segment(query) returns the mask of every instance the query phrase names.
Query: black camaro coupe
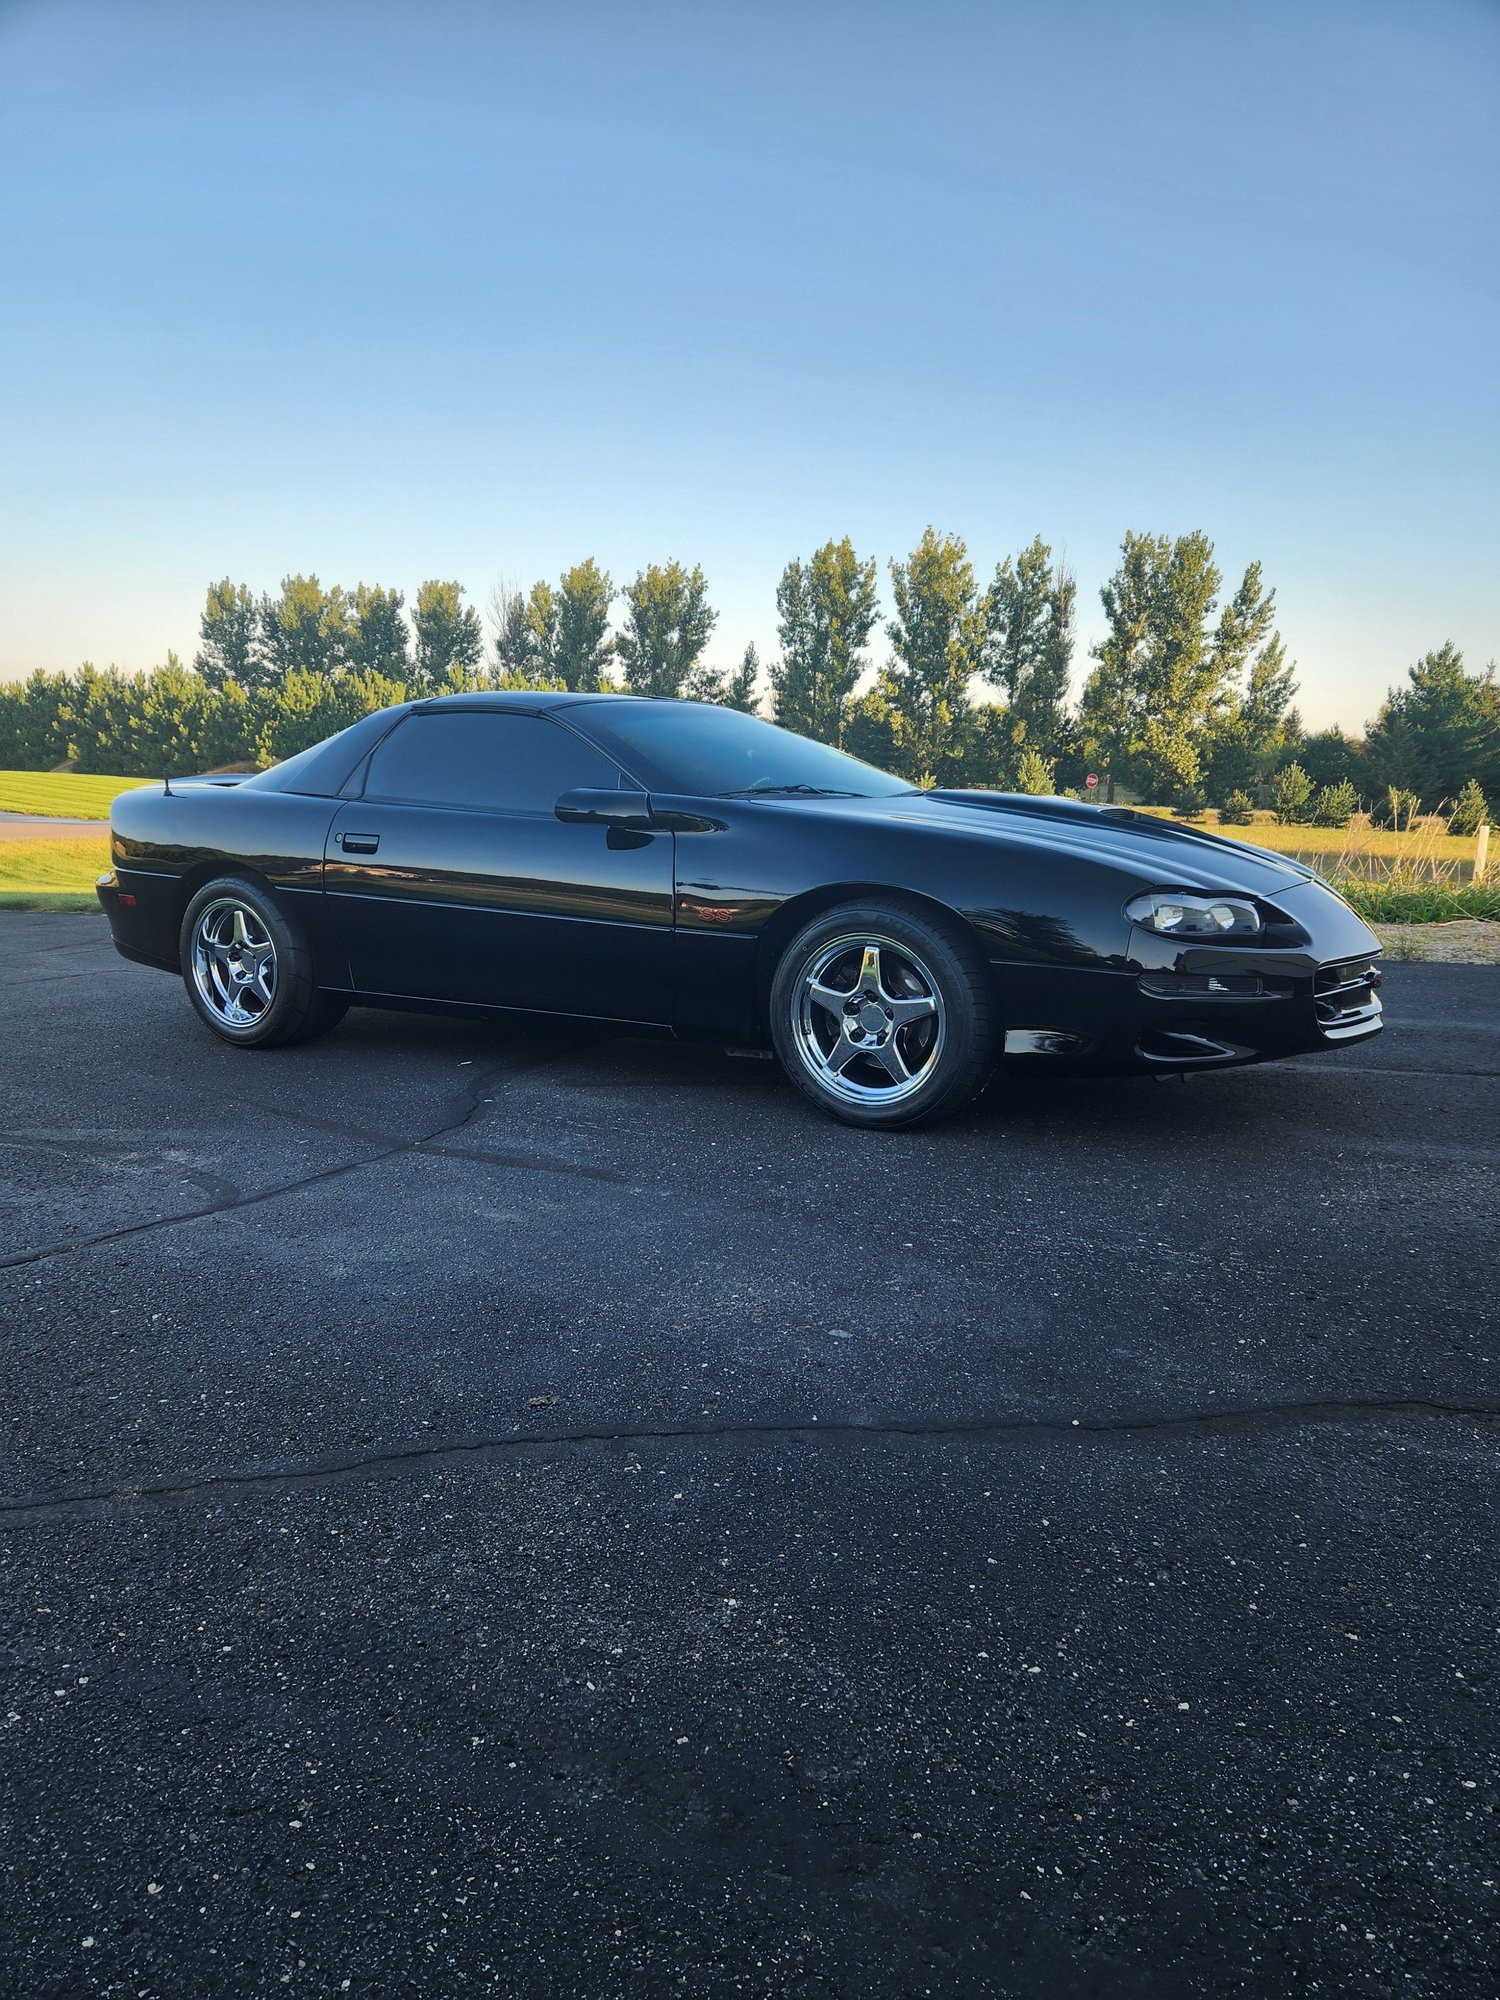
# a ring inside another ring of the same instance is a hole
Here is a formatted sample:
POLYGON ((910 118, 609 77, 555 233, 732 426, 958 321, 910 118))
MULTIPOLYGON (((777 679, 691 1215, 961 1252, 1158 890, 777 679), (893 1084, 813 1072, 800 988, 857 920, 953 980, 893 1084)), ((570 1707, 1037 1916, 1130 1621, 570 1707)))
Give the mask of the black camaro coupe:
POLYGON ((112 868, 98 888, 121 954, 181 975, 199 1016, 224 1040, 255 1049, 302 1040, 335 1026, 350 1004, 541 1012, 660 1027, 733 1044, 771 1043, 794 1084, 826 1111, 861 1126, 903 1126, 965 1104, 1001 1062, 1102 1071, 1178 1071, 1246 1063, 1358 1041, 1381 1029, 1377 940, 1322 880, 1288 858, 1126 809, 980 791, 919 791, 834 749, 715 705, 614 695, 479 692, 386 709, 255 777, 176 780, 120 795, 112 809, 112 868))

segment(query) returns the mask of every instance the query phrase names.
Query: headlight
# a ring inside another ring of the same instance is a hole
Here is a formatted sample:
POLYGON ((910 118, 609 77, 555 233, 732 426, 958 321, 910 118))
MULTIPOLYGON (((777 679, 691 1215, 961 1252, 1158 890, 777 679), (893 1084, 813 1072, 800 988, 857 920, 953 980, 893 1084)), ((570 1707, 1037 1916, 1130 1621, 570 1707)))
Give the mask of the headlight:
POLYGON ((1197 938, 1251 935, 1262 929, 1260 914, 1251 900, 1158 889, 1136 897, 1125 906, 1125 914, 1133 923, 1159 934, 1197 938))

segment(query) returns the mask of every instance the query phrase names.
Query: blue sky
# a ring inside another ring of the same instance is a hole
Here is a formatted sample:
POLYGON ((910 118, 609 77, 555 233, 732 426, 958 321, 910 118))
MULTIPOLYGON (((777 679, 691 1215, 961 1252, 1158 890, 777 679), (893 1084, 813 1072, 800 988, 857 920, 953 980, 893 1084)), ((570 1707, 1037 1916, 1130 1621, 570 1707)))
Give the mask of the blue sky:
POLYGON ((264 589, 297 568, 348 584, 457 576, 477 600, 593 553, 620 579, 666 555, 702 563, 722 616, 714 656, 774 650, 774 583, 786 558, 846 532, 884 564, 932 522, 965 535, 982 574, 1039 529, 1078 571, 1085 641, 1123 529, 1209 532, 1227 572, 1263 560, 1313 724, 1362 722, 1416 654, 1451 637, 1476 665, 1499 651, 1500 4, 945 4, 449 5, 0 3, 0 672, 192 654, 205 582, 226 573, 264 589))

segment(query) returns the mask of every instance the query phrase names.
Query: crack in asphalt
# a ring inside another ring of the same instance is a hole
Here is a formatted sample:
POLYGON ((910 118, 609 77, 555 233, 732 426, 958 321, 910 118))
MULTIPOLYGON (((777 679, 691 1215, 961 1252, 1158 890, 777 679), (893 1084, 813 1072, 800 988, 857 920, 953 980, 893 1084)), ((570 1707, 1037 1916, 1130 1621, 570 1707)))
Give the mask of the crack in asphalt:
MULTIPOLYGON (((385 1147, 395 1151, 409 1149, 443 1157, 546 1171, 618 1185, 632 1185, 632 1177, 615 1169, 552 1159, 518 1148, 480 1148, 460 1147, 445 1143, 446 1132, 418 1141, 399 1141, 389 1134, 268 1104, 250 1097, 237 1100, 266 1114, 291 1123, 333 1133, 361 1143, 385 1147)), ((524 1066, 529 1069, 538 1068, 564 1051, 554 1050, 524 1066)), ((505 1075, 520 1074, 520 1068, 505 1071, 505 1075)))
POLYGON ((172 1157, 166 1149, 143 1147, 130 1140, 86 1139, 59 1139, 30 1134, 0 1132, 0 1150, 51 1152, 65 1158, 78 1157, 96 1163, 105 1159, 123 1167, 141 1166, 182 1182, 196 1184, 210 1201, 230 1205, 241 1195, 238 1186, 226 1178, 172 1157))
POLYGON ((807 1419, 719 1424, 670 1424, 630 1428, 599 1426, 570 1430, 446 1440, 270 1467, 253 1467, 0 1498, 0 1517, 19 1522, 151 1504, 169 1504, 209 1493, 229 1497, 293 1490, 360 1477, 392 1477, 414 1470, 440 1469, 490 1457, 540 1453, 569 1447, 633 1448, 646 1445, 792 1441, 814 1445, 896 1437, 930 1443, 1043 1439, 1077 1444, 1092 1438, 1170 1436, 1188 1439, 1262 1434, 1279 1428, 1377 1424, 1389 1419, 1432 1419, 1492 1423, 1500 1420, 1500 1404, 1461 1404, 1410 1397, 1309 1400, 1241 1406, 1229 1409, 1070 1418, 1054 1417, 807 1419))
MULTIPOLYGON (((197 1181, 213 1199, 198 1207, 150 1217, 109 1230, 38 1246, 0 1258, 0 1271, 22 1268, 84 1250, 255 1206, 408 1154, 451 1159, 626 1187, 642 1185, 636 1175, 610 1167, 556 1158, 517 1147, 481 1148, 448 1143, 470 1125, 490 1099, 482 1094, 548 1065, 572 1051, 556 1047, 525 1061, 496 1066, 481 1073, 466 1092, 471 1101, 462 1117, 427 1134, 404 1138, 246 1098, 236 1100, 289 1123, 328 1132, 374 1148, 369 1153, 246 1193, 210 1173, 144 1150, 127 1154, 105 1140, 60 1140, 13 1132, 0 1132, 0 1148, 28 1148, 150 1164, 185 1181, 197 1181)), ((1500 1150, 1393 1140, 1368 1148, 1368 1155, 1491 1167, 1500 1164, 1500 1150)), ((1137 1231, 1117 1238, 1097 1237, 1095 1246, 1134 1249, 1144 1240, 1137 1231)), ((1160 1253, 1207 1265, 1215 1261, 1204 1253, 1158 1245, 1160 1253)), ((1040 1136, 1031 1131, 1001 1134, 1012 1145, 1040 1136)), ((1032 1226, 1019 1220, 1001 1234, 1006 1241, 1032 1226)))
MULTIPOLYGON (((346 1160, 247 1194, 238 1194, 191 1209, 160 1215, 92 1234, 40 1246, 0 1258, 0 1270, 26 1267, 76 1252, 163 1229, 249 1208, 405 1155, 420 1154, 442 1157, 451 1150, 440 1143, 464 1132, 485 1107, 484 1093, 556 1061, 567 1049, 551 1049, 531 1060, 493 1066, 477 1074, 465 1092, 466 1108, 461 1116, 412 1138, 387 1144, 359 1159, 346 1160)), ((607 1171, 519 1151, 512 1155, 494 1154, 495 1161, 536 1171, 594 1178, 617 1178, 607 1171)), ((463 1149, 451 1149, 453 1157, 465 1157, 463 1149)), ((475 1151, 474 1158, 492 1157, 475 1151)))

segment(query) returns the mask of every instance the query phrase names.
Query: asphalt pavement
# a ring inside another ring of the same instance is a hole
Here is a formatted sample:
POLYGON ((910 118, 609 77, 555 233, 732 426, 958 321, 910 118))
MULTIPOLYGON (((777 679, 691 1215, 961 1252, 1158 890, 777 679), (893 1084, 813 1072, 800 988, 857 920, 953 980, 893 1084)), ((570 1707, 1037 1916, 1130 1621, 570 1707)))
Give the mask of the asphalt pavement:
POLYGON ((0 1994, 214 2000, 220 1995, 811 1996, 1491 1996, 1497 1991, 1497 1471, 1500 1405, 1500 968, 1392 965, 1381 1040, 1318 1058, 1184 1082, 1001 1080, 969 1115, 917 1134, 859 1134, 818 1118, 766 1061, 594 1029, 358 1012, 317 1045, 254 1055, 215 1043, 171 978, 120 962, 92 916, 0 915, 0 1494, 0 1994))

